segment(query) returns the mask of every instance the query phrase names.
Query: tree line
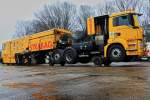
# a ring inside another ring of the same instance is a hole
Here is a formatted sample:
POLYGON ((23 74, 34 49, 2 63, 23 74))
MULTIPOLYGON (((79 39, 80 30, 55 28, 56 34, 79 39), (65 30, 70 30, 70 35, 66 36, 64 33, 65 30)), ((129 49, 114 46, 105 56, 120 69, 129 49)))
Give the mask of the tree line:
POLYGON ((110 1, 105 1, 102 3, 92 6, 86 5, 82 5, 78 6, 70 2, 65 2, 67 1, 61 2, 58 3, 58 2, 51 4, 45 4, 41 9, 37 10, 34 14, 34 18, 31 20, 21 20, 16 23, 16 28, 15 32, 14 37, 21 37, 23 36, 32 34, 47 30, 54 28, 62 28, 67 29, 73 32, 74 34, 74 38, 80 38, 84 36, 86 32, 86 21, 88 17, 93 16, 98 16, 103 15, 110 14, 114 12, 122 11, 124 10, 133 9, 138 12, 144 14, 141 18, 141 23, 142 25, 146 25, 149 24, 150 20, 150 0, 112 0, 110 1))

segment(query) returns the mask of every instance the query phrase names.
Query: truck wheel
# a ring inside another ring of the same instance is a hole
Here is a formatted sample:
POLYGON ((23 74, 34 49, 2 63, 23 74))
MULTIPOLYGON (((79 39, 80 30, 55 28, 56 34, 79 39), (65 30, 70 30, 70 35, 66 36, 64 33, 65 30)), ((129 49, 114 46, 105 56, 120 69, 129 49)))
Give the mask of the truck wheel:
POLYGON ((34 56, 35 55, 29 54, 28 53, 25 57, 26 65, 34 65, 38 63, 36 62, 38 62, 34 56))
POLYGON ((64 52, 64 59, 66 63, 71 64, 75 64, 77 60, 77 53, 75 49, 73 48, 67 48, 64 52))
POLYGON ((49 66, 54 66, 54 59, 50 56, 52 58, 49 58, 49 66))
POLYGON ((29 61, 31 65, 33 65, 37 64, 37 62, 36 58, 32 57, 33 58, 29 58, 29 61))
POLYGON ((23 63, 23 56, 20 54, 16 54, 15 56, 16 64, 18 65, 22 65, 23 63))
POLYGON ((27 60, 26 55, 23 55, 22 60, 24 65, 27 65, 28 61, 28 58, 27 60))
POLYGON ((18 55, 15 55, 15 60, 17 66, 19 64, 18 55))
POLYGON ((19 57, 18 56, 20 55, 16 54, 15 53, 15 57, 16 65, 19 65, 19 57))
POLYGON ((92 62, 93 62, 95 66, 102 66, 103 61, 101 57, 99 56, 95 56, 92 58, 92 62))
POLYGON ((124 61, 125 57, 126 56, 125 51, 123 47, 119 45, 115 45, 111 46, 108 52, 108 56, 111 62, 119 62, 124 61))
POLYGON ((49 62, 49 66, 54 66, 54 62, 49 62))
POLYGON ((59 64, 64 60, 63 57, 63 55, 64 51, 60 49, 56 49, 58 50, 54 51, 53 55, 54 63, 59 64))
POLYGON ((52 53, 50 54, 49 55, 49 66, 54 66, 54 62, 53 55, 52 53))

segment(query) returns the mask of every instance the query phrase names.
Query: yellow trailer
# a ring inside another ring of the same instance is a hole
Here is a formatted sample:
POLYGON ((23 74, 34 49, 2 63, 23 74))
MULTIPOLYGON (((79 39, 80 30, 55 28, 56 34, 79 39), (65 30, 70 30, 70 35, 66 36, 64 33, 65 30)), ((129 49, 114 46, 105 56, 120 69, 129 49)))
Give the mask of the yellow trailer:
POLYGON ((17 39, 3 43, 2 56, 2 62, 5 64, 22 64, 29 63, 30 56, 36 55, 39 58, 35 58, 40 60, 44 58, 40 58, 42 57, 46 57, 46 54, 50 53, 50 51, 52 51, 56 49, 59 42, 64 36, 70 36, 71 34, 71 32, 67 30, 61 29, 52 29, 50 30, 38 33, 31 35, 30 35, 17 39))

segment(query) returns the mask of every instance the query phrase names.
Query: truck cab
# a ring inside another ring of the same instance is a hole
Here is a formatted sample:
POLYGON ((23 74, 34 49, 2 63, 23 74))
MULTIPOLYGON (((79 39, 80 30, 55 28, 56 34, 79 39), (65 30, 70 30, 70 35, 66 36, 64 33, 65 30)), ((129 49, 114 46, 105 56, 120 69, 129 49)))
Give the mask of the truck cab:
POLYGON ((115 13, 111 15, 107 15, 96 17, 92 17, 87 20, 87 34, 89 35, 101 36, 101 41, 103 41, 104 48, 100 48, 104 51, 105 64, 109 64, 112 62, 123 62, 127 60, 131 59, 134 57, 139 57, 143 56, 144 52, 143 41, 143 31, 140 25, 138 18, 141 14, 134 12, 136 11, 128 10, 130 11, 125 11, 117 13, 115 13))

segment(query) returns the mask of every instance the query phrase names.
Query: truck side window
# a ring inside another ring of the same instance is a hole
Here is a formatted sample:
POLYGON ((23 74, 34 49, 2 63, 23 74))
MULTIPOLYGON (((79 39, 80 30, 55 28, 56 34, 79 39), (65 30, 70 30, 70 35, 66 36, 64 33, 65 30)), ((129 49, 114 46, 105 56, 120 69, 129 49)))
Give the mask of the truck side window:
POLYGON ((71 36, 67 35, 65 35, 61 37, 59 41, 59 43, 68 43, 69 42, 70 44, 71 40, 71 36))
POLYGON ((124 25, 129 26, 134 26, 134 21, 133 23, 134 20, 132 15, 127 15, 123 16, 115 17, 113 20, 113 26, 120 26, 124 25))
POLYGON ((61 41, 65 42, 69 42, 68 41, 70 37, 67 35, 63 35, 65 36, 61 37, 61 41))

